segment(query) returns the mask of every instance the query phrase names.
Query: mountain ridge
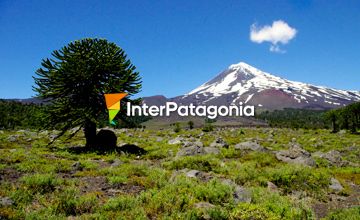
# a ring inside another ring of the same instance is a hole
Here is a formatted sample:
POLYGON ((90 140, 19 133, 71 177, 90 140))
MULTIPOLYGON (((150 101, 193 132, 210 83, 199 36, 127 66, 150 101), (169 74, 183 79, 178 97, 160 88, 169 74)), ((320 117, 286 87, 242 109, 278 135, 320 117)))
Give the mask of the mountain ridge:
MULTIPOLYGON (((244 62, 239 63, 233 64, 213 78, 194 89, 184 95, 166 99, 181 104, 188 104, 192 103, 196 105, 221 105, 244 104, 254 105, 261 108, 270 109, 297 108, 324 109, 330 109, 344 106, 353 102, 360 101, 360 91, 341 90, 323 86, 317 86, 312 84, 289 80, 279 77, 258 69, 244 62)), ((152 97, 144 97, 145 103, 152 104, 152 97)))
MULTIPOLYGON (((170 98, 160 95, 143 97, 143 102, 149 105, 162 105, 169 101, 177 102, 178 104, 211 105, 227 105, 242 104, 253 105, 258 108, 269 109, 298 108, 311 109, 330 109, 344 106, 360 100, 360 91, 343 90, 322 86, 317 86, 312 84, 289 80, 279 77, 258 69, 244 62, 230 65, 230 66, 211 79, 192 90, 186 94, 170 98)), ((27 99, 7 99, 17 101, 24 103, 44 103, 39 99, 34 97, 27 99)))

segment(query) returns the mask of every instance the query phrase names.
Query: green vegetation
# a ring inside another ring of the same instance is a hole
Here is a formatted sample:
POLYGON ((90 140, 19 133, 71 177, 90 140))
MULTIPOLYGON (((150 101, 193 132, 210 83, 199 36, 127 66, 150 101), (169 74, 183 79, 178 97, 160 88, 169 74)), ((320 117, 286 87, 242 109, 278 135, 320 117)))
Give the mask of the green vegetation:
POLYGON ((350 133, 331 133, 327 130, 288 129, 268 128, 215 129, 204 133, 201 128, 188 130, 184 129, 177 133, 172 128, 167 130, 120 129, 115 131, 119 141, 138 145, 149 152, 140 156, 114 152, 100 155, 90 151, 74 151, 73 146, 84 145, 84 135, 81 131, 70 140, 63 137, 54 142, 51 148, 47 147, 49 136, 59 131, 5 130, 0 131, 0 218, 11 219, 167 219, 356 219, 360 217, 358 200, 360 187, 359 149, 360 140, 358 135, 350 133), (203 143, 204 148, 208 148, 219 136, 231 146, 227 148, 219 148, 218 154, 209 154, 180 156, 176 154, 184 148, 181 144, 168 144, 169 139, 182 138, 184 144, 194 139, 203 143), (276 158, 276 152, 287 150, 294 141, 313 156, 316 162, 314 167, 282 162, 276 158), (323 152, 340 151, 341 159, 348 162, 344 165, 333 165, 324 157, 316 156, 323 152), (236 150, 236 144, 251 140, 256 141, 269 151, 236 150), (329 188, 332 178, 337 179, 344 188, 338 191, 329 188))
POLYGON ((181 131, 181 127, 179 122, 176 122, 174 125, 174 132, 178 133, 179 132, 181 131))
POLYGON ((202 129, 202 131, 207 132, 213 131, 214 128, 213 123, 217 121, 215 120, 206 118, 205 121, 204 125, 202 129))
POLYGON ((360 219, 359 199, 360 193, 360 140, 357 132, 360 127, 360 103, 329 111, 290 109, 261 112, 256 118, 267 121, 271 128, 218 128, 213 125, 216 120, 205 119, 204 127, 195 130, 193 120, 203 119, 192 117, 189 122, 184 121, 171 124, 170 129, 159 130, 148 130, 141 124, 151 117, 125 117, 126 106, 122 108, 113 131, 103 130, 97 133, 96 128, 108 125, 104 94, 125 92, 129 95, 121 100, 139 105, 140 99, 130 100, 131 96, 139 92, 141 88, 140 76, 121 48, 103 39, 84 39, 71 43, 52 53, 52 58, 44 59, 36 73, 34 90, 44 103, 39 105, 0 100, 0 219, 240 219, 244 220, 273 219, 360 219), (113 150, 95 151, 101 144, 113 150), (343 128, 352 132, 336 132, 343 128), (334 132, 322 129, 331 127, 334 132), (73 138, 66 140, 65 134, 73 138))
POLYGON ((332 213, 324 219, 329 220, 341 220, 345 219, 350 220, 355 220, 359 219, 360 213, 360 207, 353 207, 355 208, 344 209, 338 210, 332 213))
POLYGON ((324 118, 324 113, 327 111, 312 110, 287 108, 282 110, 266 111, 260 113, 255 116, 258 118, 267 121, 271 128, 272 127, 297 128, 317 129, 324 128, 328 128, 329 126, 328 122, 324 118))
MULTIPOLYGON (((57 127, 61 132, 59 136, 63 135, 67 130, 77 127, 84 128, 87 147, 96 147, 96 126, 99 117, 103 117, 107 116, 104 94, 111 93, 126 93, 129 95, 121 101, 130 102, 134 104, 139 103, 140 99, 134 100, 130 100, 131 96, 139 92, 141 88, 141 83, 139 73, 135 71, 136 68, 127 57, 124 51, 114 43, 111 43, 104 39, 90 39, 88 38, 72 42, 58 50, 52 51, 52 58, 45 59, 41 62, 42 67, 36 71, 35 84, 34 90, 39 98, 49 100, 50 104, 48 105, 44 128, 52 128, 57 127)), ((125 107, 120 110, 126 111, 125 107)), ((121 117, 127 114, 120 114, 121 117)))
MULTIPOLYGON (((48 123, 45 119, 47 113, 48 103, 42 104, 33 104, 35 103, 24 104, 18 101, 0 100, 0 129, 43 129, 45 124, 48 123)), ((125 120, 120 118, 114 119, 117 123, 113 128, 142 128, 142 123, 151 119, 151 117, 147 116, 135 116, 127 118, 125 120)), ((102 115, 97 120, 97 126, 101 128, 109 125, 108 119, 102 115)), ((61 127, 55 126, 58 130, 61 127)))
POLYGON ((0 129, 13 129, 24 128, 37 129, 42 128, 45 122, 42 116, 43 116, 45 107, 43 105, 31 104, 21 104, 21 102, 0 100, 0 129))
POLYGON ((61 181, 55 178, 54 175, 50 174, 33 174, 35 175, 24 176, 21 181, 23 182, 24 187, 28 190, 32 191, 34 193, 40 193, 42 194, 54 191, 55 187, 61 184, 61 181))
POLYGON ((193 129, 194 127, 194 122, 190 120, 189 122, 188 120, 188 123, 189 129, 193 129))
POLYGON ((282 110, 266 111, 260 113, 256 115, 256 118, 264 120, 272 127, 288 128, 292 128, 299 129, 297 128, 314 129, 326 129, 331 127, 333 132, 337 132, 341 129, 349 130, 354 133, 360 128, 360 102, 356 102, 358 103, 353 103, 341 108, 326 111, 322 110, 318 110, 296 109, 287 108, 282 110))
POLYGON ((338 109, 331 110, 326 113, 325 116, 331 123, 332 127, 332 132, 336 133, 340 129, 344 129, 349 130, 354 133, 359 129, 360 129, 360 102, 356 102, 358 103, 353 103, 342 108, 338 109))

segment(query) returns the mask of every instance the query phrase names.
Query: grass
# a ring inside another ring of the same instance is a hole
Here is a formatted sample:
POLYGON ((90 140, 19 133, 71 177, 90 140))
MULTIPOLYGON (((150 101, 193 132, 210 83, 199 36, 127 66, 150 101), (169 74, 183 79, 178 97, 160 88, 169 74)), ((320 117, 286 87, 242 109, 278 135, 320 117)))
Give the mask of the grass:
POLYGON ((24 187, 25 188, 33 193, 38 193, 42 194, 54 191, 56 186, 60 185, 62 181, 54 176, 53 174, 35 174, 33 175, 28 175, 21 178, 21 181, 24 187))
POLYGON ((323 219, 328 220, 341 220, 345 219, 350 220, 355 220, 359 219, 360 213, 360 207, 352 207, 354 208, 342 209, 338 210, 331 213, 325 218, 323 219))
MULTIPOLYGON (((149 152, 141 156, 112 153, 99 155, 93 152, 75 153, 70 147, 84 145, 83 134, 79 133, 71 141, 61 137, 51 148, 46 147, 49 135, 54 132, 6 131, 0 132, 0 198, 8 197, 14 202, 10 205, 0 205, 0 219, 65 219, 69 217, 76 219, 315 219, 320 211, 313 208, 316 203, 333 203, 330 199, 333 194, 347 198, 355 195, 360 187, 360 168, 352 165, 359 163, 360 136, 347 133, 343 134, 332 134, 326 130, 251 128, 234 128, 204 132, 199 128, 188 130, 183 127, 180 131, 166 130, 116 130, 118 144, 123 143, 136 144, 149 152), (337 150, 341 152, 342 158, 354 163, 344 167, 333 167, 323 158, 314 158, 318 166, 312 167, 290 164, 278 161, 271 151, 288 149, 290 141, 295 141, 310 153, 337 150), (207 148, 217 137, 221 137, 231 146, 227 149, 221 149, 218 155, 207 155, 175 157, 182 145, 169 145, 168 141, 178 136, 188 139, 193 137, 202 142, 207 148), (224 183, 225 178, 251 191, 251 203, 237 203, 234 196, 235 188, 231 185, 224 183), (237 143, 255 140, 264 147, 268 148, 270 152, 243 152, 233 148, 237 143), (193 169, 201 171, 211 178, 200 179, 187 177, 184 171, 193 169), (329 189, 330 178, 337 178, 344 187, 343 192, 335 192, 329 189), (278 186, 275 191, 267 188, 268 181, 278 186), (111 165, 117 160, 122 161, 115 166, 111 165), (16 142, 8 137, 16 135, 16 142), (198 204, 209 204, 201 208, 198 204), (80 166, 72 166, 78 161, 80 166)), ((325 219, 360 219, 359 204, 352 204, 355 208, 333 209, 326 213, 325 219)))

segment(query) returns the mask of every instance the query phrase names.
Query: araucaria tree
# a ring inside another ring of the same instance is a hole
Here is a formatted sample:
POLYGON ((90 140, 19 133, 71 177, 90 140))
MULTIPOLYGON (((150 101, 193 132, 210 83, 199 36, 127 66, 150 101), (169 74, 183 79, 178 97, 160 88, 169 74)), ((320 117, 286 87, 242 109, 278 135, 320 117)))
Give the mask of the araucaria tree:
MULTIPOLYGON (((52 58, 42 60, 41 68, 36 71, 35 84, 33 88, 39 97, 47 100, 50 102, 46 121, 48 122, 46 127, 55 127, 60 128, 62 136, 67 130, 76 127, 83 128, 86 140, 86 147, 94 147, 96 144, 96 128, 98 119, 105 115, 107 110, 104 98, 104 93, 120 93, 125 92, 129 95, 120 101, 125 102, 137 102, 140 100, 130 100, 131 95, 139 92, 141 88, 141 80, 136 68, 127 57, 124 51, 114 43, 109 42, 104 39, 90 39, 88 38, 72 42, 58 50, 52 51, 52 58)), ((119 113, 120 117, 126 115, 119 113)))

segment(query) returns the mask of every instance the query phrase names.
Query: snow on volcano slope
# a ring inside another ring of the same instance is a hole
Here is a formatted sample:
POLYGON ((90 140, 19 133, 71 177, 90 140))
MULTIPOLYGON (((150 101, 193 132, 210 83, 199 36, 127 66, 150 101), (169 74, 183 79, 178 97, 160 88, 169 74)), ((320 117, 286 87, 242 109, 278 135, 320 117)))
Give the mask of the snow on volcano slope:
POLYGON ((214 78, 183 96, 173 98, 180 103, 189 103, 213 105, 226 104, 234 104, 245 103, 272 109, 280 109, 285 107, 304 108, 316 108, 318 109, 333 108, 346 105, 353 102, 360 100, 360 91, 352 91, 338 90, 321 86, 317 86, 309 84, 287 80, 262 71, 245 63, 241 62, 240 63, 231 65, 224 71, 214 78))

